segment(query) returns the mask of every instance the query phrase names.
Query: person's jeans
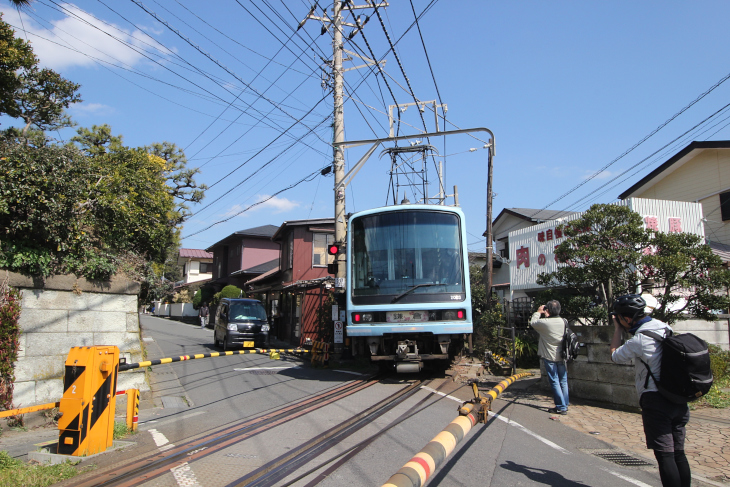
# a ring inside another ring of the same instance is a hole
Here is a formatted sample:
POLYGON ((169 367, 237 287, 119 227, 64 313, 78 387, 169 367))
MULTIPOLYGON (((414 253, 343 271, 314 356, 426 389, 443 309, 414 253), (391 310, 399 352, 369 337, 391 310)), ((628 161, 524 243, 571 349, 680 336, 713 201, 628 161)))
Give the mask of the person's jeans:
POLYGON ((552 391, 556 408, 560 411, 568 410, 569 398, 566 366, 565 362, 553 362, 543 358, 543 361, 552 391))
POLYGON ((208 316, 200 316, 199 319, 200 317, 201 328, 206 328, 208 323, 208 316))

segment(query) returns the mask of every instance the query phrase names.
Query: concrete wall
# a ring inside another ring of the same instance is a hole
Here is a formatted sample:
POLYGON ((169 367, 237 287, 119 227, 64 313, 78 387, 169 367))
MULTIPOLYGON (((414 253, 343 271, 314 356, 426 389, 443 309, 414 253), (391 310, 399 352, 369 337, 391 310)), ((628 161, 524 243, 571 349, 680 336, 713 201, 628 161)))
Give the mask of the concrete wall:
MULTIPOLYGON (((10 272, 10 285, 22 290, 22 309, 20 317, 21 332, 19 356, 15 366, 14 406, 21 407, 59 401, 63 393, 63 377, 65 360, 72 346, 117 345, 121 356, 126 358, 128 362, 138 362, 143 360, 140 336, 137 296, 139 289, 139 284, 117 278, 103 282, 88 281, 70 276, 56 276, 43 280, 30 278, 10 272)), ((143 370, 120 373, 118 379, 118 390, 137 388, 143 391, 149 390, 143 370)))
MULTIPOLYGON (((570 327, 578 336, 580 342, 584 344, 577 359, 568 365, 569 392, 571 399, 577 398, 622 406, 639 407, 638 396, 635 389, 634 372, 634 365, 613 364, 610 357, 610 344, 614 331, 614 326, 583 326, 575 324, 570 327)), ((675 333, 693 333, 709 343, 717 345, 726 350, 730 349, 728 338, 728 318, 722 318, 715 322, 707 322, 699 320, 678 321, 673 327, 675 333)), ((549 392, 550 388, 541 362, 542 377, 541 382, 542 389, 549 392)))

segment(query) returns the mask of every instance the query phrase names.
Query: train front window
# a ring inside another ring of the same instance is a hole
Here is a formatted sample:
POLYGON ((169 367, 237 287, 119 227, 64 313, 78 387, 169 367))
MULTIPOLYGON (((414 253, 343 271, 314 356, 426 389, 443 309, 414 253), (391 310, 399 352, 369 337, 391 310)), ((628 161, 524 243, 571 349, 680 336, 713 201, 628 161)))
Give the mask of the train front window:
POLYGON ((461 245, 459 218, 453 214, 434 211, 401 211, 361 217, 353 220, 351 224, 353 250, 352 255, 352 296, 387 296, 398 295, 418 285, 424 285, 410 291, 408 295, 429 294, 445 294, 464 293, 463 260, 461 245))

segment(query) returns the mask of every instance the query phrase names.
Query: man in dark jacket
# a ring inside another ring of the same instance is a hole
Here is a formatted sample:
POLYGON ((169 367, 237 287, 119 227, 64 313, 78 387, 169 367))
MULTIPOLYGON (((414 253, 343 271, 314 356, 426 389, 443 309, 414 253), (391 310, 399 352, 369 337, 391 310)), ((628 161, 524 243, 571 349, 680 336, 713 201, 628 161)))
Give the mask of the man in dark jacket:
POLYGON ((201 329, 205 329, 207 327, 209 316, 209 308, 206 302, 205 303, 204 301, 199 309, 199 314, 198 314, 200 321, 200 325, 201 329))

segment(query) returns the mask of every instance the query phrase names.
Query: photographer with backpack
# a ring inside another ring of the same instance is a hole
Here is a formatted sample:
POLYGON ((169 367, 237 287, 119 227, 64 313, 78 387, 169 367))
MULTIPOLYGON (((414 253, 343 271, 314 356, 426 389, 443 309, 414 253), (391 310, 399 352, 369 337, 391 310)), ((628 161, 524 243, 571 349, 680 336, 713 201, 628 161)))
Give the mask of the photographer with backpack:
POLYGON ((560 316, 561 306, 558 300, 553 300, 542 306, 532 315, 530 324, 539 334, 538 354, 542 359, 553 394, 555 407, 548 409, 548 413, 566 415, 568 411, 569 399, 566 364, 563 353, 563 339, 568 323, 560 316))
POLYGON ((657 383, 661 381, 662 342, 656 338, 662 339, 672 335, 672 330, 668 325, 647 315, 647 303, 640 295, 630 294, 616 298, 611 316, 615 329, 610 347, 612 362, 622 364, 630 363, 635 358, 635 386, 639 396, 647 448, 652 449, 659 466, 660 477, 663 487, 690 487, 691 483, 690 467, 686 457, 684 444, 686 432, 686 425, 689 420, 689 409, 686 402, 682 404, 668 400, 659 390, 657 383), (633 335, 621 346, 623 331, 633 335))

